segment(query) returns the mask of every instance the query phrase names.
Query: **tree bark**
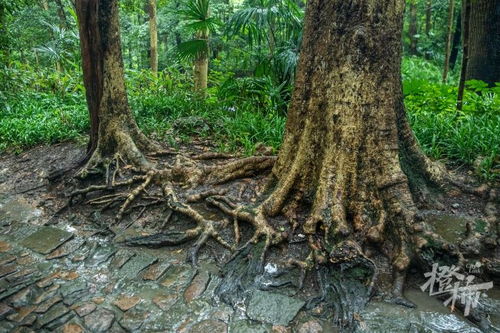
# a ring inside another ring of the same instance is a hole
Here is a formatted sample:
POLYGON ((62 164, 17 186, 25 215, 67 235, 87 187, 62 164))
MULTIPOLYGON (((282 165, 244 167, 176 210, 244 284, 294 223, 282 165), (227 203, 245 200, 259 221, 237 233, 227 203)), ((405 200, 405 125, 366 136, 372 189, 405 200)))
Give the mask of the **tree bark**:
POLYGON ((196 57, 194 63, 194 90, 202 96, 206 95, 206 91, 208 83, 208 73, 209 51, 208 40, 209 36, 208 31, 202 31, 197 34, 196 38, 206 41, 207 45, 207 49, 199 53, 196 57))
POLYGON ((437 179, 442 171, 422 154, 407 121, 404 109, 400 68, 402 51, 401 42, 404 0, 391 1, 387 0, 368 1, 358 0, 309 0, 307 7, 301 52, 292 99, 290 105, 283 144, 273 170, 274 188, 262 205, 265 213, 271 216, 283 213, 298 223, 315 247, 325 249, 332 261, 340 244, 356 244, 356 248, 377 262, 385 262, 388 267, 389 281, 395 296, 400 295, 405 271, 408 267, 414 246, 410 236, 416 208, 410 188, 417 194, 416 178, 422 177, 431 182, 437 179), (304 207, 310 207, 305 220, 296 216, 304 207))
POLYGON ((455 7, 455 1, 453 0, 449 0, 448 19, 446 41, 445 52, 445 56, 443 72, 442 81, 444 83, 446 82, 449 68, 450 57, 452 37, 453 27, 453 19, 455 7))
POLYGON ((68 26, 67 20, 66 17, 64 10, 64 6, 62 2, 62 0, 55 0, 54 2, 56 3, 57 7, 57 13, 59 17, 60 21, 60 26, 63 28, 67 28, 68 26))
POLYGON ((429 36, 431 28, 432 28, 432 0, 427 0, 426 3, 425 25, 425 32, 427 36, 429 36))
POLYGON ((496 82, 500 82, 500 0, 472 0, 471 5, 470 19, 469 62, 466 70, 465 81, 475 79, 484 81, 491 86, 496 82))
POLYGON ((128 104, 125 85, 118 16, 118 7, 117 0, 77 0, 76 9, 79 21, 79 26, 82 60, 82 66, 91 126, 89 143, 85 160, 89 160, 84 170, 91 169, 110 162, 118 154, 129 162, 143 169, 147 169, 151 166, 140 150, 147 151, 155 147, 142 133, 138 128, 128 104))
POLYGON ((452 47, 450 57, 450 68, 454 70, 458 56, 460 45, 462 31, 461 22, 461 16, 462 18, 461 10, 459 10, 456 20, 456 24, 453 39, 452 47))
POLYGON ((156 4, 156 0, 149 0, 149 4, 148 8, 149 14, 149 21, 150 43, 150 63, 151 69, 154 75, 156 75, 158 70, 158 34, 157 27, 156 4))
POLYGON ((417 23, 417 11, 416 0, 411 0, 409 10, 410 10, 409 17, 409 32, 408 30, 410 42, 409 51, 411 55, 417 55, 417 40, 416 36, 418 32, 417 23))
POLYGON ((469 55, 470 31, 471 5, 471 0, 462 0, 462 43, 463 55, 461 71, 457 97, 457 109, 462 111, 463 103, 463 99, 465 87, 465 83, 469 64, 469 60, 470 54, 469 55))

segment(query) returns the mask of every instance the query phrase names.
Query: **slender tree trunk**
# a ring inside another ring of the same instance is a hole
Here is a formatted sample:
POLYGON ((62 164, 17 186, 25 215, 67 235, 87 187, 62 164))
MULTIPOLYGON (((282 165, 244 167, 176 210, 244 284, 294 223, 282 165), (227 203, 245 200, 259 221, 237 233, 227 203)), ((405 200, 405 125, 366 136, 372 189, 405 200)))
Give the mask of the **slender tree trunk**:
POLYGON ((410 42, 409 51, 411 55, 417 55, 417 37, 416 37, 418 32, 417 23, 417 11, 416 0, 411 0, 409 11, 410 9, 409 18, 409 29, 408 33, 409 33, 410 42))
POLYGON ((6 10, 3 4, 1 2, 0 5, 0 56, 3 58, 0 60, 4 61, 7 66, 9 65, 8 57, 9 53, 8 40, 8 31, 6 21, 6 10))
POLYGON ((432 26, 432 0, 427 0, 426 3, 425 25, 425 32, 427 36, 429 36, 432 26))
POLYGON ((208 74, 209 50, 208 40, 209 36, 208 31, 204 31, 197 34, 197 38, 205 41, 207 46, 206 50, 198 54, 194 62, 194 90, 202 96, 206 95, 206 91, 208 82, 208 74))
POLYGON ((457 109, 462 111, 463 104, 463 100, 465 85, 467 69, 469 61, 469 55, 470 29, 471 7, 471 0, 462 0, 462 32, 463 56, 462 63, 461 72, 458 90, 457 103, 457 109))
POLYGON ((154 75, 156 75, 158 70, 158 36, 157 27, 156 4, 156 0, 149 0, 149 7, 148 5, 149 13, 149 21, 150 43, 150 63, 151 69, 154 75))
POLYGON ((447 33, 445 51, 445 56, 443 72, 442 81, 444 83, 446 82, 449 68, 450 57, 451 47, 453 28, 453 19, 455 7, 455 1, 453 0, 449 0, 448 18, 447 33))
POLYGON ((438 179, 442 169, 438 168, 421 153, 407 121, 404 109, 400 68, 402 49, 401 41, 404 0, 389 1, 337 0, 309 0, 307 6, 301 52, 292 99, 290 105, 283 144, 273 171, 275 185, 270 195, 263 204, 264 210, 270 217, 282 213, 296 221, 308 237, 313 250, 324 254, 317 256, 318 261, 339 262, 341 255, 336 251, 351 251, 351 256, 366 255, 385 268, 380 280, 392 281, 394 296, 400 296, 405 275, 414 247, 410 232, 416 210, 412 195, 419 192, 416 179, 438 179), (305 220, 296 216, 310 206, 305 220))
POLYGON ((470 80, 475 79, 484 81, 491 86, 496 82, 500 82, 500 0, 471 0, 469 43, 469 62, 466 71, 465 80, 470 80))
POLYGON ((57 6, 57 13, 59 17, 60 21, 60 26, 63 28, 67 28, 68 26, 67 19, 64 10, 64 6, 62 2, 62 0, 54 0, 57 6))
POLYGON ((456 20, 456 24, 453 39, 452 47, 450 57, 450 68, 453 70, 456 64, 456 63, 458 56, 460 45, 462 31, 461 22, 462 15, 460 10, 458 13, 456 20))
POLYGON ((48 5, 48 1, 46 0, 41 0, 40 5, 41 6, 43 10, 47 11, 49 9, 48 5))
POLYGON ((147 151, 155 148, 138 128, 128 104, 124 78, 124 72, 122 56, 118 15, 118 0, 77 0, 76 9, 79 20, 80 39, 84 82, 91 123, 90 140, 88 146, 86 158, 88 162, 85 171, 110 162, 118 154, 123 158, 143 169, 149 168, 150 164, 145 158, 141 151, 147 151))

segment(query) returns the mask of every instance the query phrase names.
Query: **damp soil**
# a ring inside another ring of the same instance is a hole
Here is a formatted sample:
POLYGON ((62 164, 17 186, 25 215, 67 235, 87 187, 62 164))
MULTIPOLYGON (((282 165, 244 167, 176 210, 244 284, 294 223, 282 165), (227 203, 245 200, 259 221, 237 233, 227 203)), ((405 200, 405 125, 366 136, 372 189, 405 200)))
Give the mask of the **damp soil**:
MULTIPOLYGON (((263 277, 243 282, 248 290, 230 289, 228 294, 220 293, 232 253, 211 240, 201 249, 198 268, 186 263, 186 255, 191 243, 180 246, 158 246, 124 243, 126 240, 194 227, 194 223, 174 214, 166 225, 165 218, 170 212, 162 204, 131 210, 120 223, 113 224, 116 209, 100 210, 81 201, 68 206, 68 193, 79 185, 67 177, 51 183, 48 178, 54 171, 70 166, 84 153, 84 147, 69 142, 56 145, 37 147, 18 155, 10 154, 0 155, 0 331, 54 331, 151 332, 334 332, 349 330, 360 332, 495 332, 500 330, 500 288, 494 267, 486 274, 482 263, 477 271, 478 279, 495 281, 494 288, 488 292, 487 308, 481 318, 487 317, 488 324, 445 307, 442 300, 428 295, 419 288, 425 281, 424 273, 415 268, 411 271, 405 296, 417 306, 412 309, 377 300, 370 301, 366 307, 358 306, 351 315, 355 324, 345 328, 339 305, 356 305, 357 289, 355 284, 344 283, 344 276, 330 272, 306 274, 303 287, 299 289, 300 272, 296 269, 281 275, 282 259, 291 253, 302 258, 308 253, 302 234, 297 234, 290 244, 276 247, 269 253, 263 277), (321 296, 321 276, 328 281, 337 279, 345 289, 332 289, 330 301, 321 296)), ((500 266, 498 245, 466 243, 467 227, 477 234, 493 234, 496 207, 478 197, 456 191, 439 198, 443 205, 440 210, 423 210, 422 217, 447 241, 470 250, 470 265, 487 255, 490 266, 500 266)), ((195 142, 187 146, 180 146, 180 150, 199 153, 214 150, 207 142, 195 142)), ((264 175, 241 180, 233 187, 240 188, 246 184, 263 185, 264 175)), ((212 218, 224 218, 215 210, 200 203, 196 208, 212 218)), ((250 185, 241 196, 251 204, 256 189, 250 185)), ((252 235, 252 227, 242 224, 242 243, 252 235)), ((277 218, 272 224, 278 229, 287 222, 277 218)), ((233 235, 230 227, 221 236, 229 240, 233 235)), ((168 163, 168 155, 158 163, 168 163)), ((489 189, 499 185, 489 184, 489 189)))

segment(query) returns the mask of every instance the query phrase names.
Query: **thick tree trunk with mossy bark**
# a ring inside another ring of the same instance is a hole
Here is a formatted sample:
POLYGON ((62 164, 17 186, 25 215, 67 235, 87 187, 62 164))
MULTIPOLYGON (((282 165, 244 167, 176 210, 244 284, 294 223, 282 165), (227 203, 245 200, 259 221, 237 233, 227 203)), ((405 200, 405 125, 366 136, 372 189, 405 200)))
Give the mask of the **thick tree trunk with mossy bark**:
POLYGON ((466 70, 465 81, 474 79, 484 81, 491 86, 496 82, 500 82, 500 0, 470 0, 469 45, 469 61, 466 70))
POLYGON ((118 14, 118 0, 79 0, 75 3, 79 21, 83 74, 87 100, 91 122, 90 141, 88 146, 86 160, 88 164, 84 167, 83 172, 108 164, 117 157, 141 169, 149 169, 151 166, 142 153, 158 148, 155 144, 151 143, 138 128, 128 104, 124 78, 124 71, 122 58, 118 14))
POLYGON ((393 275, 389 282, 396 297, 401 295, 404 276, 415 249, 412 237, 412 227, 416 211, 412 189, 417 195, 425 194, 419 185, 441 180, 443 170, 431 162, 421 153, 409 126, 404 111, 400 70, 401 64, 401 38, 404 1, 367 0, 310 0, 307 6, 302 47, 293 96, 289 110, 284 141, 272 173, 276 181, 272 192, 262 205, 264 214, 272 216, 283 213, 294 221, 295 228, 301 228, 308 237, 317 262, 341 261, 339 250, 349 248, 353 256, 368 256, 376 262, 389 262, 393 275), (311 207, 305 220, 297 217, 304 207, 311 207))

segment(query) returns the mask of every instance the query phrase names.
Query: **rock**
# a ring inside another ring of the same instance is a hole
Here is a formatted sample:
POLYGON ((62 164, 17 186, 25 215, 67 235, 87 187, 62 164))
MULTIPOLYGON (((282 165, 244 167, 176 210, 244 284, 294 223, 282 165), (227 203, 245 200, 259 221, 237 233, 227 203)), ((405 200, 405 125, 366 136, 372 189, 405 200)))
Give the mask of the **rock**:
POLYGON ((60 296, 56 296, 47 300, 43 303, 38 306, 34 311, 34 312, 39 313, 44 313, 48 311, 52 306, 62 301, 62 299, 60 296))
POLYGON ((18 270, 17 265, 13 264, 9 264, 11 265, 6 265, 0 266, 0 278, 7 276, 17 271, 18 270))
POLYGON ((191 283, 186 289, 184 293, 184 298, 186 303, 190 303, 193 300, 200 296, 205 290, 210 279, 210 276, 208 272, 199 272, 193 279, 191 283))
POLYGON ((161 295, 155 296, 152 300, 154 304, 158 306, 161 310, 166 311, 167 311, 176 303, 178 299, 177 295, 173 294, 169 294, 167 295, 161 295))
POLYGON ((114 314, 110 309, 100 308, 85 317, 85 326, 92 332, 107 332, 114 322, 115 316, 114 314))
POLYGON ((31 329, 25 326, 21 326, 19 327, 18 327, 11 332, 12 333, 34 333, 36 332, 31 329))
POLYGON ((227 333, 227 326, 225 323, 218 320, 214 320, 208 319, 209 320, 204 320, 193 325, 191 329, 188 331, 191 333, 204 333, 208 332, 217 333, 227 333))
POLYGON ((90 251, 90 253, 85 262, 86 266, 93 267, 97 266, 105 262, 112 256, 116 253, 117 250, 114 246, 105 244, 107 245, 97 245, 94 249, 90 251))
POLYGON ((323 332, 323 329, 320 323, 316 320, 310 320, 306 322, 301 324, 298 329, 297 332, 298 333, 319 333, 323 332))
POLYGON ((120 277, 124 277, 130 279, 136 278, 141 271, 156 262, 158 258, 147 254, 139 253, 124 264, 120 270, 119 275, 120 277))
POLYGON ((188 266, 184 265, 172 265, 167 271, 164 279, 160 284, 165 287, 170 288, 178 289, 185 286, 192 280, 194 275, 195 275, 197 271, 188 266))
POLYGON ((19 325, 30 326, 32 326, 35 322, 37 318, 37 316, 35 314, 31 313, 29 315, 28 314, 20 324, 19 322, 19 325))
POLYGON ((13 321, 19 323, 23 321, 28 315, 32 313, 35 307, 33 306, 25 306, 27 307, 20 308, 16 310, 17 312, 7 317, 10 321, 13 321))
POLYGON ((39 304, 52 297, 55 295, 60 287, 60 285, 56 284, 57 285, 53 285, 37 297, 35 298, 34 303, 35 304, 39 304))
POLYGON ((34 251, 46 255, 73 237, 72 233, 56 228, 47 226, 43 226, 34 233, 22 240, 19 244, 34 251))
POLYGON ((40 288, 44 288, 50 286, 53 282, 54 279, 58 277, 59 272, 57 272, 50 274, 50 275, 43 278, 39 281, 36 284, 36 286, 40 288))
POLYGON ((163 273, 170 267, 170 263, 167 261, 162 261, 164 262, 154 264, 147 269, 142 276, 144 280, 149 280, 154 281, 158 280, 163 273))
POLYGON ((110 264, 110 268, 114 269, 118 269, 122 267, 131 257, 135 255, 135 253, 129 250, 121 249, 115 254, 110 264))
POLYGON ((0 253, 3 253, 9 251, 11 248, 10 244, 4 241, 0 241, 0 253))
POLYGON ((61 303, 59 303, 51 308, 51 309, 44 314, 38 317, 37 322, 37 327, 41 328, 49 324, 55 320, 63 316, 70 311, 68 308, 61 303))
POLYGON ((103 297, 96 297, 92 299, 93 302, 98 305, 102 304, 105 300, 105 298, 103 297))
POLYGON ((305 303, 302 300, 271 292, 257 290, 253 292, 249 301, 247 313, 250 319, 256 320, 278 325, 288 325, 305 303))
POLYGON ((271 332, 274 333, 292 333, 292 331, 290 327, 287 327, 279 325, 273 325, 272 328, 271 332))
POLYGON ((64 315, 58 318, 45 326, 45 328, 49 331, 53 331, 58 328, 60 327, 72 319, 75 315, 73 312, 69 312, 64 315))
POLYGON ((21 290, 9 298, 9 304, 14 307, 17 308, 23 307, 29 304, 33 298, 33 291, 30 286, 21 290))
POLYGON ((125 311, 126 311, 132 308, 140 302, 141 300, 138 296, 133 296, 121 295, 113 304, 117 306, 120 310, 125 311))
POLYGON ((65 272, 60 272, 57 277, 64 280, 69 281, 75 280, 75 279, 79 277, 79 274, 75 271, 63 271, 65 272))
POLYGON ((454 207, 456 209, 460 207, 460 204, 456 203, 454 203, 451 205, 453 209, 454 207))
POLYGON ((48 260, 61 258, 68 255, 72 253, 82 246, 85 242, 82 238, 77 238, 62 245, 47 255, 46 259, 48 259, 48 260))
POLYGON ((96 308, 97 307, 95 303, 88 302, 75 307, 75 312, 79 315, 77 316, 83 317, 93 312, 96 308))
POLYGON ((2 266, 10 263, 16 260, 16 256, 9 254, 4 255, 0 256, 0 266, 2 266))
POLYGON ((146 311, 140 310, 136 308, 132 309, 132 310, 125 312, 121 320, 120 321, 120 325, 124 328, 129 331, 135 332, 139 330, 139 329, 150 314, 146 311))
POLYGON ((69 283, 63 286, 60 291, 63 298, 65 304, 69 305, 73 304, 77 301, 81 300, 82 296, 88 296, 89 292, 88 291, 87 283, 84 281, 69 283))
POLYGON ((79 325, 75 323, 69 323, 63 326, 62 331, 64 333, 81 333, 84 331, 82 327, 79 325))
POLYGON ((6 281, 8 281, 10 286, 16 285, 25 281, 28 277, 36 272, 34 269, 22 269, 22 270, 10 275, 5 278, 6 281))
POLYGON ((267 325, 259 323, 253 323, 248 320, 237 320, 239 321, 232 322, 229 327, 229 332, 246 333, 269 333, 270 331, 270 325, 267 325))
POLYGON ((6 304, 4 303, 0 303, 0 320, 2 320, 10 314, 14 312, 14 309, 6 304))
POLYGON ((360 314, 361 323, 354 331, 358 333, 375 332, 414 332, 437 333, 443 332, 478 333, 482 332, 478 328, 474 327, 464 319, 462 319, 451 313, 447 313, 447 309, 440 306, 435 310, 443 311, 443 313, 427 311, 434 311, 434 307, 430 309, 407 308, 384 302, 371 301, 368 305, 360 314))

